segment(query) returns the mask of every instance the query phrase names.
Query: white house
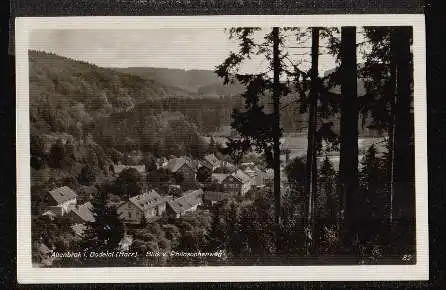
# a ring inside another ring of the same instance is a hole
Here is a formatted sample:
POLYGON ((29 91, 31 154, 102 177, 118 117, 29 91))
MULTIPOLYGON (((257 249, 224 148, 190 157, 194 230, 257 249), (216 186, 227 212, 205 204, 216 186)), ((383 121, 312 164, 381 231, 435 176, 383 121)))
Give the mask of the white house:
POLYGON ((203 204, 203 195, 204 193, 202 189, 192 190, 185 192, 183 196, 174 200, 169 201, 167 210, 169 215, 178 218, 182 216, 188 212, 196 211, 199 206, 203 204))
POLYGON ((43 215, 47 215, 51 217, 62 216, 67 214, 76 207, 77 201, 77 194, 70 188, 66 186, 62 186, 49 191, 48 193, 51 199, 50 203, 43 215))

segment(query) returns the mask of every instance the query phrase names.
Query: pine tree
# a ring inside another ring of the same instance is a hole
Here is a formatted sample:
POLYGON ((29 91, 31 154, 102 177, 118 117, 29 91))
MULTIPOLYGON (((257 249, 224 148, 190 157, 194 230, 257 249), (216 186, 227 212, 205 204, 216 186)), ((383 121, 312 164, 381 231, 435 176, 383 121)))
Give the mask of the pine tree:
POLYGON ((343 229, 343 242, 345 249, 351 249, 352 241, 356 238, 358 222, 355 216, 358 209, 355 204, 358 184, 358 111, 357 88, 357 72, 356 49, 356 27, 342 27, 341 32, 341 49, 340 53, 341 59, 341 74, 342 78, 341 89, 342 98, 341 103, 340 153, 339 178, 340 191, 343 197, 344 222, 343 229))
POLYGON ((280 150, 280 139, 282 132, 280 125, 280 97, 287 94, 290 90, 280 81, 280 77, 283 72, 281 58, 283 58, 280 48, 282 41, 279 28, 275 27, 265 36, 265 42, 259 44, 254 41, 253 35, 260 28, 230 28, 230 38, 237 38, 240 42, 240 49, 238 53, 231 52, 230 56, 220 65, 216 69, 216 73, 223 78, 225 84, 236 80, 246 86, 246 92, 241 95, 245 100, 245 105, 243 110, 234 109, 232 116, 233 120, 231 126, 239 132, 241 138, 229 140, 226 151, 241 156, 254 148, 265 155, 268 165, 274 169, 274 190, 275 200, 276 222, 280 223, 280 150), (270 63, 270 71, 256 74, 239 74, 238 71, 243 61, 250 59, 254 54, 264 55, 270 63), (265 96, 272 98, 273 108, 272 113, 266 113, 262 100, 265 96), (274 78, 268 77, 271 72, 274 78))
MULTIPOLYGON (((305 192, 308 197, 308 202, 307 225, 312 234, 314 231, 314 207, 315 197, 317 194, 317 169, 316 156, 317 150, 316 139, 317 117, 318 90, 319 84, 318 70, 319 54, 319 28, 315 27, 312 30, 312 50, 311 55, 312 59, 311 76, 311 83, 309 101, 309 115, 308 119, 309 121, 308 134, 307 157, 306 166, 307 164, 306 175, 305 192)), ((310 254, 312 245, 311 240, 307 244, 311 247, 307 249, 307 254, 310 254)))
MULTIPOLYGON (((414 166, 413 139, 413 112, 411 112, 412 100, 411 83, 413 79, 412 60, 410 50, 412 38, 412 32, 410 27, 380 27, 378 28, 365 28, 367 38, 371 44, 371 50, 366 56, 366 63, 361 72, 366 82, 367 96, 362 100, 361 109, 364 116, 371 115, 374 128, 387 131, 388 148, 387 157, 387 173, 386 178, 389 208, 387 214, 390 225, 399 223, 394 221, 404 216, 405 230, 389 229, 391 233, 401 232, 410 233, 409 228, 413 227, 414 207, 414 190, 413 186, 414 166)), ((413 239, 406 237, 406 243, 413 243, 413 239)), ((395 238, 388 237, 395 243, 395 238)))
POLYGON ((95 220, 87 225, 87 229, 85 232, 85 236, 83 240, 85 244, 84 247, 93 251, 110 251, 116 249, 124 234, 124 226, 115 208, 107 206, 107 193, 101 192, 92 202, 93 208, 92 212, 95 220))
POLYGON ((415 217, 414 206, 415 202, 414 173, 413 128, 413 117, 411 113, 412 94, 411 91, 411 77, 412 65, 410 49, 411 35, 412 34, 411 27, 395 27, 391 32, 392 61, 395 63, 396 69, 395 79, 396 83, 396 97, 394 106, 394 114, 395 122, 394 135, 393 166, 392 171, 394 192, 391 212, 396 220, 400 232, 405 233, 399 240, 401 246, 406 245, 406 248, 412 251, 415 244, 415 237, 413 229, 415 225, 415 217))

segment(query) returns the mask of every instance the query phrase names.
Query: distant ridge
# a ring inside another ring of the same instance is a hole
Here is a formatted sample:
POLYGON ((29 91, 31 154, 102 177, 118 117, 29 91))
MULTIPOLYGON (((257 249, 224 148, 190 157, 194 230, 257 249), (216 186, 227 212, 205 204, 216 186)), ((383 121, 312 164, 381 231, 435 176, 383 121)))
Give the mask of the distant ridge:
POLYGON ((150 80, 156 81, 169 86, 173 86, 204 97, 238 95, 244 91, 244 87, 239 83, 224 85, 222 79, 218 77, 214 71, 210 70, 198 70, 194 69, 190 70, 166 68, 144 67, 129 67, 127 68, 113 68, 117 71, 131 74, 150 80))

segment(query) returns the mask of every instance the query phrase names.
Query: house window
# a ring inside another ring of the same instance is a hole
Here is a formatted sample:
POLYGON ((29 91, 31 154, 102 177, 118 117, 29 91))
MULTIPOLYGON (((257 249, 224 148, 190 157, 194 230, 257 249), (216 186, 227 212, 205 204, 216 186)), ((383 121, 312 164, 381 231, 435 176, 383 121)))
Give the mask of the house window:
POLYGON ((128 214, 128 217, 131 218, 131 212, 129 210, 128 214))

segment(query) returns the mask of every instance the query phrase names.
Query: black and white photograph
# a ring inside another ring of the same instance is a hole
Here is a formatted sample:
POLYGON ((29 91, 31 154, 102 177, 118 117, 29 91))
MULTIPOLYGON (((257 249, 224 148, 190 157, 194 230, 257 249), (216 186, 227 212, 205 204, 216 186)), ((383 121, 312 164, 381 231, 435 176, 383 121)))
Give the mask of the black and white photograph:
POLYGON ((192 17, 162 21, 122 16, 119 20, 36 18, 16 22, 17 88, 17 135, 21 148, 18 152, 18 265, 30 271, 32 279, 53 279, 52 274, 38 275, 47 268, 80 271, 88 276, 99 270, 109 281, 115 275, 134 275, 133 281, 145 281, 136 274, 155 275, 181 273, 180 280, 197 279, 197 275, 210 271, 211 279, 230 279, 244 274, 248 277, 299 279, 402 279, 427 277, 427 191, 424 49, 424 19, 422 15, 383 17, 360 15, 353 17, 331 16, 331 18, 294 16, 232 18, 192 17), (186 279, 187 271, 195 273, 186 279))

